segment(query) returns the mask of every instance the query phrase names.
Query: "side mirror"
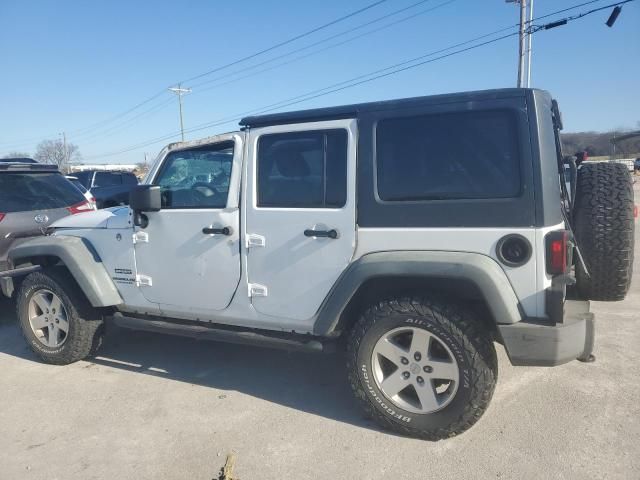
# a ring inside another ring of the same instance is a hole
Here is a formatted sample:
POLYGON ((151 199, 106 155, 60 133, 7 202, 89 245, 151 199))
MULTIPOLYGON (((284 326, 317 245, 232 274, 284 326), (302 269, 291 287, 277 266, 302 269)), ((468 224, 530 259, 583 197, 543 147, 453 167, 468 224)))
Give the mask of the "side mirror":
POLYGON ((161 195, 160 186, 143 184, 145 185, 137 185, 130 191, 129 198, 129 205, 134 213, 133 217, 135 225, 144 228, 146 228, 148 224, 148 217, 141 212, 155 212, 161 210, 161 195))
POLYGON ((160 186, 154 185, 148 185, 137 185, 130 191, 129 200, 130 208, 135 211, 142 212, 153 212, 161 210, 161 199, 160 186))

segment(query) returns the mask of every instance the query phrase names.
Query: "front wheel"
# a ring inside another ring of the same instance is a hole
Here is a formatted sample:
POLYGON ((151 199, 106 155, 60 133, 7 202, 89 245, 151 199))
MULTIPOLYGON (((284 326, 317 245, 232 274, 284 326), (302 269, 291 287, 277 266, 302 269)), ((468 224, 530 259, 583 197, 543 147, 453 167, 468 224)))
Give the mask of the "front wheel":
POLYGON ((28 275, 22 283, 17 299, 18 318, 23 335, 30 347, 43 361, 53 364, 68 364, 83 359, 96 351, 102 340, 103 323, 99 312, 91 306, 71 276, 62 269, 49 269, 28 275))
POLYGON ((382 426, 405 435, 431 440, 438 440, 454 436, 470 428, 482 415, 488 406, 494 390, 497 377, 497 360, 491 336, 481 322, 474 318, 464 309, 454 304, 414 297, 385 300, 375 304, 365 311, 352 330, 348 344, 348 369, 350 383, 355 394, 367 412, 382 426))

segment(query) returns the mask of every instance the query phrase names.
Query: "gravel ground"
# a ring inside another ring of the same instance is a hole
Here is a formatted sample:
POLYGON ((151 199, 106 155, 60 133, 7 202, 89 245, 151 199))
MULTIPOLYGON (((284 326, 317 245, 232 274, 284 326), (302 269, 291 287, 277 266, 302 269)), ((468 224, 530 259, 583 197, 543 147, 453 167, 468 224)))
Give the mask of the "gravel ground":
MULTIPOLYGON (((375 478, 412 479, 420 478, 617 479, 640 478, 640 335, 637 321, 640 310, 640 285, 636 281, 625 302, 591 304, 597 318, 596 364, 573 363, 554 368, 510 367, 503 350, 499 350, 500 379, 490 409, 476 426, 458 438, 432 443, 405 438, 381 431, 361 414, 344 379, 343 359, 334 355, 298 354, 118 330, 109 334, 99 357, 60 368, 39 363, 25 346, 16 326, 12 304, 0 302, 0 479, 216 479, 228 453, 237 453, 236 473, 242 480, 257 479, 375 478)), ((636 272, 640 271, 640 252, 636 243, 636 272)))

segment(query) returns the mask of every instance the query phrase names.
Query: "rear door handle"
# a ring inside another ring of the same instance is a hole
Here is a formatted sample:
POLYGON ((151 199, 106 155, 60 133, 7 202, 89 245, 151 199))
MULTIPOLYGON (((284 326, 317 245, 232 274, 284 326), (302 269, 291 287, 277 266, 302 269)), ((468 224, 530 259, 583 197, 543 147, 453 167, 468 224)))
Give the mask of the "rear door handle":
POLYGON ((232 231, 230 227, 223 227, 219 228, 209 227, 205 227, 202 229, 202 233, 205 234, 210 235, 214 234, 231 235, 232 231))
POLYGON ((337 230, 333 229, 329 230, 318 230, 306 229, 303 234, 308 237, 321 237, 333 239, 337 239, 339 235, 337 230))

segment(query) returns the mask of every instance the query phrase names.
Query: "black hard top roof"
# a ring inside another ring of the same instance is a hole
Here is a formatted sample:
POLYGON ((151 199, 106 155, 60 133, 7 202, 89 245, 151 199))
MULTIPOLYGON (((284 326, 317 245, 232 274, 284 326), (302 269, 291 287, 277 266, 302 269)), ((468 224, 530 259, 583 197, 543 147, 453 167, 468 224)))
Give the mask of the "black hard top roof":
POLYGON ((391 100, 304 110, 245 117, 240 120, 239 124, 243 127, 255 127, 322 120, 356 118, 360 113, 401 108, 407 108, 425 105, 471 101, 477 101, 502 98, 524 97, 528 89, 508 88, 435 95, 391 100))

